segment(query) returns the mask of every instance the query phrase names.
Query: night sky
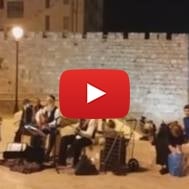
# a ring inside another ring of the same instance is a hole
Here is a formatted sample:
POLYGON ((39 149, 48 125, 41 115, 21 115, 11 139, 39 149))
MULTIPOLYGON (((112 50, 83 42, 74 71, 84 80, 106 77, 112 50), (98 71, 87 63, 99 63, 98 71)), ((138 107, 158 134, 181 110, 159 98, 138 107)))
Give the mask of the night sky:
POLYGON ((185 33, 189 33, 189 0, 104 0, 104 31, 107 32, 156 32, 185 33))

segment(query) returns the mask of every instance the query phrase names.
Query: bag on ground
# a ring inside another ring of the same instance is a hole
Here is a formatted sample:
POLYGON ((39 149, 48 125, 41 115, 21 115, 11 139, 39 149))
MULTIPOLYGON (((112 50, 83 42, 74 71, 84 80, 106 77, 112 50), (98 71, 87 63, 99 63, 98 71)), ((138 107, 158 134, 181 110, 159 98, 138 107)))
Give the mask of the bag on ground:
POLYGON ((174 176, 180 177, 183 176, 183 154, 179 154, 178 153, 174 154, 170 154, 168 157, 168 163, 169 173, 174 176))
POLYGON ((82 156, 75 169, 75 174, 78 175, 95 175, 99 174, 99 173, 95 166, 92 162, 86 155, 82 155, 82 156))

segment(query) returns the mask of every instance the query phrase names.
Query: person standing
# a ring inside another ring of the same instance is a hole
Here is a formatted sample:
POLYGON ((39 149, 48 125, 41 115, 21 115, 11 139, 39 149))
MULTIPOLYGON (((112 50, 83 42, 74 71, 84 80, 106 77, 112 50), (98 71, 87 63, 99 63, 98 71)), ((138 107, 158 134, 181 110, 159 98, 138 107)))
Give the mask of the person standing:
POLYGON ((168 173, 168 163, 169 147, 168 149, 169 141, 169 127, 166 123, 162 122, 161 124, 158 132, 154 139, 154 143, 156 152, 156 164, 160 165, 161 167, 160 171, 159 171, 161 175, 168 173))
POLYGON ((188 141, 189 143, 189 104, 188 104, 184 106, 184 110, 185 116, 183 119, 184 125, 184 131, 187 143, 188 141))

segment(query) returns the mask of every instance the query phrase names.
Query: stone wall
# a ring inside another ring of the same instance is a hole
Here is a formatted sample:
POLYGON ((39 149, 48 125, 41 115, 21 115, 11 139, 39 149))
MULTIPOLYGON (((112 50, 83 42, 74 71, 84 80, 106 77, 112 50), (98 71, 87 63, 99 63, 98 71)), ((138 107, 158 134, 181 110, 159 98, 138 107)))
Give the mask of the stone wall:
MULTIPOLYGON (((103 37, 101 33, 88 33, 84 40, 80 34, 70 35, 64 38, 61 33, 47 33, 45 37, 40 33, 28 33, 20 43, 19 86, 19 96, 21 100, 24 97, 32 97, 39 96, 43 98, 48 93, 58 94, 58 87, 59 77, 62 71, 69 69, 84 68, 110 68, 123 69, 127 71, 130 77, 131 85, 131 102, 130 113, 149 116, 154 119, 160 121, 163 119, 177 119, 181 117, 183 105, 188 102, 188 90, 189 84, 188 79, 189 75, 188 50, 188 36, 183 34, 174 34, 171 40, 167 40, 165 34, 150 34, 150 39, 144 39, 144 34, 129 34, 128 39, 123 39, 123 35, 120 33, 115 34, 111 33, 103 37)), ((11 37, 5 38, 3 33, 0 33, 0 101, 12 101, 14 97, 15 75, 15 43, 11 37)))

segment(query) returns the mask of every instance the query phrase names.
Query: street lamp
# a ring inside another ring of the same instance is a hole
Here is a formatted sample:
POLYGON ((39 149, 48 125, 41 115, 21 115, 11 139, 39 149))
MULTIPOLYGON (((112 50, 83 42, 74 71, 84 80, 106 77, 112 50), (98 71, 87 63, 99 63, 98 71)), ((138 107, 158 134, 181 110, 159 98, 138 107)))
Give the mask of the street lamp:
POLYGON ((22 27, 16 26, 12 28, 12 34, 15 40, 16 44, 16 65, 15 80, 15 101, 14 112, 17 112, 18 110, 18 82, 19 70, 18 65, 19 67, 19 42, 23 36, 24 35, 24 31, 22 27))

